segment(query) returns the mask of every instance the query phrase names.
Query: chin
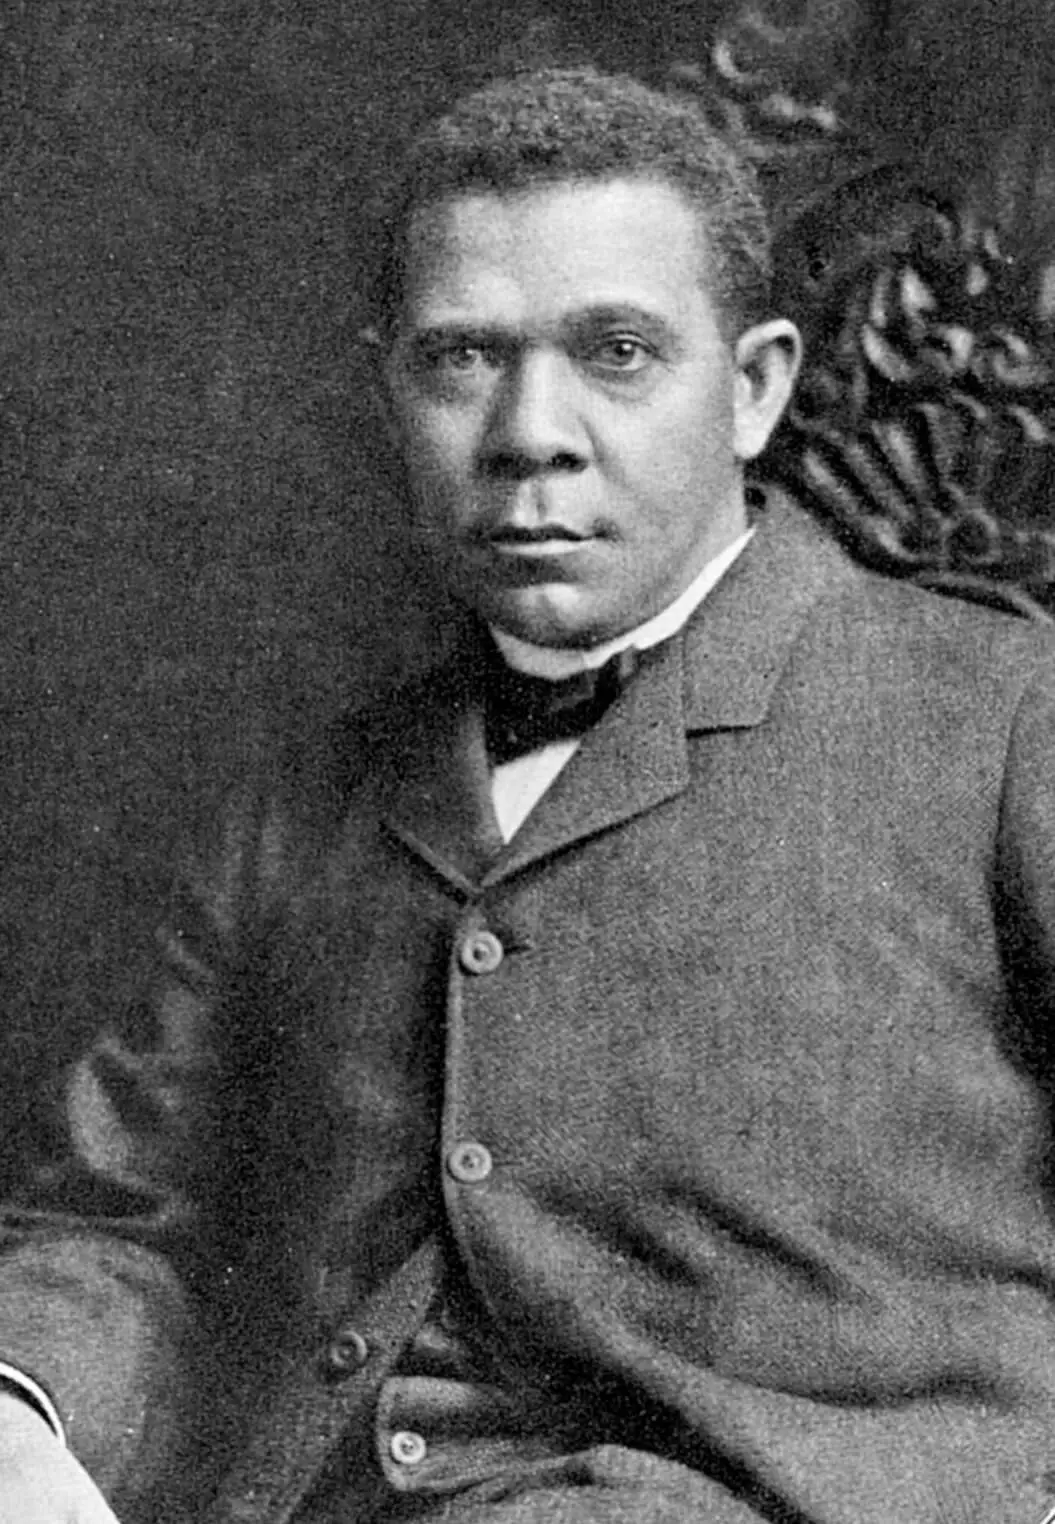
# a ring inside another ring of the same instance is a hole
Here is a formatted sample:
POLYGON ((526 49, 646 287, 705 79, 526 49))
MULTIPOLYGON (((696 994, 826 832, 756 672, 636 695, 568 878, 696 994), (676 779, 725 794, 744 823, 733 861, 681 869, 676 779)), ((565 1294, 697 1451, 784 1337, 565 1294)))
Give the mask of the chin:
POLYGON ((541 646, 587 649, 613 637, 621 632, 621 627, 601 618, 598 611, 539 604, 533 601, 526 606, 519 601, 496 600, 489 607, 479 609, 486 621, 522 640, 541 646))

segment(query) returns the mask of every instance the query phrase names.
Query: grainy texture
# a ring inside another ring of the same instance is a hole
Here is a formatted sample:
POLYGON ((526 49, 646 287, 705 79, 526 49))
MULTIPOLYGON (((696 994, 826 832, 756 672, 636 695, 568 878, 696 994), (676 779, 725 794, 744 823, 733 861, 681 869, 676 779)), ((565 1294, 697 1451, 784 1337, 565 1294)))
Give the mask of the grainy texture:
POLYGON ((708 72, 716 39, 732 44, 738 104, 752 130, 772 129, 770 185, 784 215, 828 185, 833 167, 862 153, 913 153, 945 190, 974 179, 1020 241, 1050 233, 1052 196, 1047 127, 1052 23, 1041 0, 1015 0, 1015 23, 994 28, 989 0, 970 0, 949 31, 934 0, 880 6, 857 0, 755 7, 773 27, 738 21, 735 4, 499 4, 448 0, 154 1, 131 7, 114 0, 8 0, 0 13, 0 158, 5 266, 0 305, 0 999, 7 1084, 1 1138, 45 1126, 38 1085, 139 976, 175 836, 241 767, 258 707, 295 722, 301 706, 328 706, 426 650, 443 630, 399 548, 397 491, 355 341, 370 245, 369 215, 406 122, 460 83, 525 58, 587 56, 617 67, 708 72), (785 81, 804 101, 798 137, 783 117, 750 106, 785 81), (823 125, 836 118, 851 130, 834 141, 823 125))

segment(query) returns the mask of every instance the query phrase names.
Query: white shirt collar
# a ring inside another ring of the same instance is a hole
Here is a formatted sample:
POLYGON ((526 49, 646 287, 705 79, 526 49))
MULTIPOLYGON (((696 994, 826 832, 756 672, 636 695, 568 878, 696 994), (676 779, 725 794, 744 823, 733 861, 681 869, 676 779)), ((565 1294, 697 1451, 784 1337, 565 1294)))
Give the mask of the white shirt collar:
POLYGON ((522 640, 493 626, 490 632, 510 667, 530 675, 558 680, 582 671, 601 667, 613 656, 632 646, 642 651, 669 638, 682 628, 698 606, 740 555, 754 535, 755 529, 751 528, 708 563, 684 591, 667 607, 640 626, 600 645, 583 649, 564 647, 542 647, 522 640))

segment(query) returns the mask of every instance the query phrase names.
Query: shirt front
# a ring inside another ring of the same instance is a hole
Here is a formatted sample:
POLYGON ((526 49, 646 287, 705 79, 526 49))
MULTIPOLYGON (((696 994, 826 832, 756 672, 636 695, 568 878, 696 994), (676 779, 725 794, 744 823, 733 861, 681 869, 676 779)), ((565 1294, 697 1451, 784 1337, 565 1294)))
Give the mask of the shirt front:
MULTIPOLYGON (((614 656, 632 647, 642 652, 676 635, 741 554, 755 533, 751 528, 707 564, 677 599, 643 624, 607 642, 586 649, 535 646, 494 627, 490 632, 504 659, 517 671, 558 682, 583 671, 600 669, 614 656)), ((551 743, 494 769, 492 776, 492 799, 503 841, 511 840, 540 799, 579 748, 581 737, 551 743)))

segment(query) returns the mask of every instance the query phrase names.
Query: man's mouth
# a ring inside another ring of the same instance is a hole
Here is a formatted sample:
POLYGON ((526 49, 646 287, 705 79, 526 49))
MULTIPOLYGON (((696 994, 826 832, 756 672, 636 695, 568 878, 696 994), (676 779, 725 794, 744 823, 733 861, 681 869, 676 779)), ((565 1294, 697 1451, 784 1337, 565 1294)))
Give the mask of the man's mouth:
POLYGON ((592 536, 578 532, 561 525, 546 525, 529 527, 503 526, 487 532, 484 537, 486 543, 501 553, 512 555, 558 555, 567 553, 587 542, 592 536))

